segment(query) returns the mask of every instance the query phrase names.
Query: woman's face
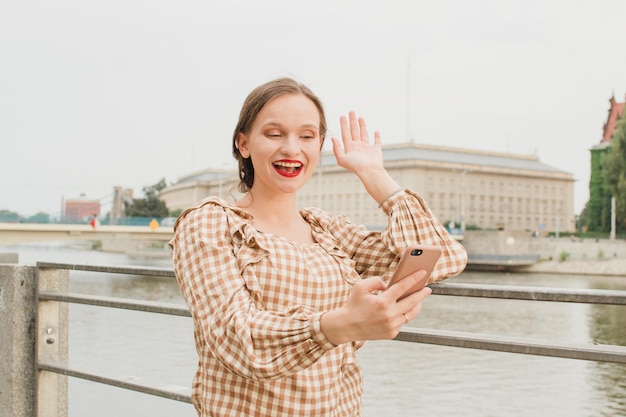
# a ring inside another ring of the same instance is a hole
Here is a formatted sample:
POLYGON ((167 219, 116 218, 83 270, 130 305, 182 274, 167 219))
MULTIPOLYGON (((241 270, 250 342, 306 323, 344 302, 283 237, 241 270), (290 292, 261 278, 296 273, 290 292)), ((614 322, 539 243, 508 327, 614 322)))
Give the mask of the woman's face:
POLYGON ((254 168, 254 183, 252 188, 255 192, 274 193, 294 193, 306 183, 313 173, 321 151, 321 140, 319 131, 320 119, 319 113, 313 102, 302 94, 287 94, 276 98, 267 103, 258 114, 247 134, 240 133, 237 142, 240 152, 244 158, 250 157, 254 168))

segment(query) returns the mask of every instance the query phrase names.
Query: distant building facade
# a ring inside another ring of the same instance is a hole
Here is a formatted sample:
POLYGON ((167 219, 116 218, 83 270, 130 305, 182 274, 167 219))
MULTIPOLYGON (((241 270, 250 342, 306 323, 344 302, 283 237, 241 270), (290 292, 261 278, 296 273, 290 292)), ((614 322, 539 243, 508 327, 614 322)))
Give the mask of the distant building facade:
POLYGON ((109 213, 109 224, 115 224, 120 219, 125 217, 125 208, 133 203, 133 190, 128 188, 123 188, 120 186, 115 186, 113 189, 113 198, 111 210, 109 213))
MULTIPOLYGON (((537 156, 506 154, 419 144, 384 145, 383 152, 386 169, 400 184, 421 194, 439 220, 458 228, 470 226, 485 229, 506 229, 544 232, 551 231, 575 231, 574 196, 574 180, 572 174, 557 169, 540 162, 537 156)), ((335 214, 347 214, 353 222, 375 228, 384 226, 386 218, 377 205, 366 192, 357 177, 337 165, 332 152, 324 152, 313 178, 298 194, 299 207, 317 206, 335 214)), ((161 199, 171 208, 185 208, 209 195, 231 196, 237 199, 236 187, 239 179, 231 172, 227 177, 224 171, 207 170, 181 179, 178 183, 161 191, 161 199)))
POLYGON ((94 216, 97 217, 100 215, 100 201, 96 200, 88 199, 84 197, 80 197, 80 198, 65 200, 63 206, 63 213, 62 217, 64 221, 74 223, 84 223, 90 221, 94 216))
POLYGON ((210 169, 194 172, 178 179, 177 183, 166 187, 160 191, 159 197, 167 206, 171 210, 184 209, 189 207, 208 196, 219 196, 233 201, 242 195, 236 191, 239 181, 233 170, 221 169, 210 169))
POLYGON ((610 106, 608 112, 607 120, 603 127, 603 133, 601 143, 610 143, 611 139, 616 127, 618 120, 624 115, 626 103, 624 102, 617 102, 613 95, 609 101, 610 106))

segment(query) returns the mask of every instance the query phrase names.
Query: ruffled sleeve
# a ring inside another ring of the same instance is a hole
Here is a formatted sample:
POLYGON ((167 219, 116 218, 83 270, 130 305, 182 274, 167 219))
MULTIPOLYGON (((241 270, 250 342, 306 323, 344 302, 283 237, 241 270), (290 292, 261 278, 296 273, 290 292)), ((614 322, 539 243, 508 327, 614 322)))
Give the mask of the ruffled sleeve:
POLYGON ((380 207, 387 215, 387 226, 380 232, 368 231, 365 227, 351 223, 346 216, 333 217, 320 210, 311 209, 310 213, 317 218, 317 226, 329 232, 344 252, 354 260, 356 269, 361 277, 382 276, 387 280, 391 277, 393 270, 405 248, 413 244, 435 245, 441 247, 442 254, 430 277, 430 283, 462 273, 467 263, 467 254, 465 248, 451 236, 431 211, 424 200, 416 192, 406 189, 390 197, 380 207))
POLYGON ((405 247, 414 244, 436 245, 442 248, 442 255, 431 275, 429 282, 433 282, 457 275, 463 271, 467 263, 467 252, 460 242, 450 235, 441 222, 437 219, 420 195, 408 189, 384 202, 381 208, 388 215, 388 224, 382 236, 383 243, 399 256, 405 247))
POLYGON ((257 380, 278 378, 290 375, 310 366, 334 346, 324 335, 320 328, 321 313, 304 306, 293 306, 283 311, 266 311, 262 304, 262 298, 256 278, 246 266, 262 261, 268 254, 254 237, 245 213, 233 213, 234 207, 225 207, 213 199, 186 211, 181 215, 175 227, 175 238, 169 243, 173 250, 174 269, 177 280, 195 323, 196 340, 201 358, 205 349, 231 371, 243 377, 257 380))

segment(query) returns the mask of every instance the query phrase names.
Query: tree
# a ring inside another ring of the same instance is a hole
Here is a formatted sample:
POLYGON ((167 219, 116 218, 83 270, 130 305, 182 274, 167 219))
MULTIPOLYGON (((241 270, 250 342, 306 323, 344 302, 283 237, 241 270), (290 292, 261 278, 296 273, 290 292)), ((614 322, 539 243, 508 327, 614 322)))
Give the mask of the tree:
POLYGON ((596 147, 591 150, 591 173, 589 185, 589 199, 581 215, 581 226, 586 226, 587 231, 598 232, 608 232, 610 229, 610 202, 611 196, 607 184, 603 167, 604 161, 610 151, 610 145, 603 147, 596 147))
POLYGON ((174 209, 170 210, 169 215, 171 217, 179 217, 183 210, 179 208, 180 209, 174 209))
POLYGON ((145 198, 141 199, 134 198, 132 204, 125 206, 125 215, 131 217, 155 217, 157 218, 168 217, 169 211, 165 203, 158 198, 159 192, 167 186, 164 178, 157 183, 151 186, 147 186, 143 188, 143 191, 145 198))
POLYGON ((22 219, 20 215, 16 212, 14 212, 9 210, 3 209, 4 210, 0 210, 0 222, 4 222, 11 223, 20 222, 21 218, 22 219))
POLYGON ((616 201, 616 232, 621 233, 626 231, 626 115, 623 115, 618 121, 614 132, 611 138, 611 145, 603 160, 602 168, 610 196, 614 196, 616 201))
POLYGON ((0 223, 17 223, 21 221, 22 220, 22 216, 20 216, 17 212, 9 210, 0 210, 0 223))
POLYGON ((42 224, 50 223, 50 215, 44 212, 38 212, 38 213, 32 216, 28 217, 25 221, 27 223, 37 223, 42 224))

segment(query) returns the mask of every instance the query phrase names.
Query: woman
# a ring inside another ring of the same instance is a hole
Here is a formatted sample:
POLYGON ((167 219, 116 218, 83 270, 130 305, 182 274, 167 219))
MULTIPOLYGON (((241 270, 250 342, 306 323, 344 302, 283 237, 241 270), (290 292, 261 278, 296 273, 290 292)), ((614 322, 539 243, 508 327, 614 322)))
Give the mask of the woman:
POLYGON ((296 206, 296 193, 313 174, 327 132, 323 104, 307 87, 285 77, 262 85, 253 90, 244 102, 233 137, 233 155, 239 161, 241 199, 234 203, 211 197, 180 214, 172 242, 175 274, 194 320, 194 332, 199 362, 193 385, 193 402, 200 416, 360 416, 362 380, 355 353, 365 340, 395 338, 401 327, 419 314, 422 300, 432 291, 428 287, 403 299, 401 295, 426 273, 422 271, 412 274, 387 290, 386 283, 404 248, 413 242, 441 246, 444 254, 431 275, 431 282, 462 272, 467 260, 464 248, 449 235, 417 194, 399 186, 383 168, 380 134, 376 132, 371 145, 365 122, 353 113, 340 119, 342 140, 333 138, 333 148, 338 164, 358 176, 367 191, 388 216, 388 226, 381 232, 372 232, 351 223, 345 216, 334 217, 317 208, 299 210, 296 206))

